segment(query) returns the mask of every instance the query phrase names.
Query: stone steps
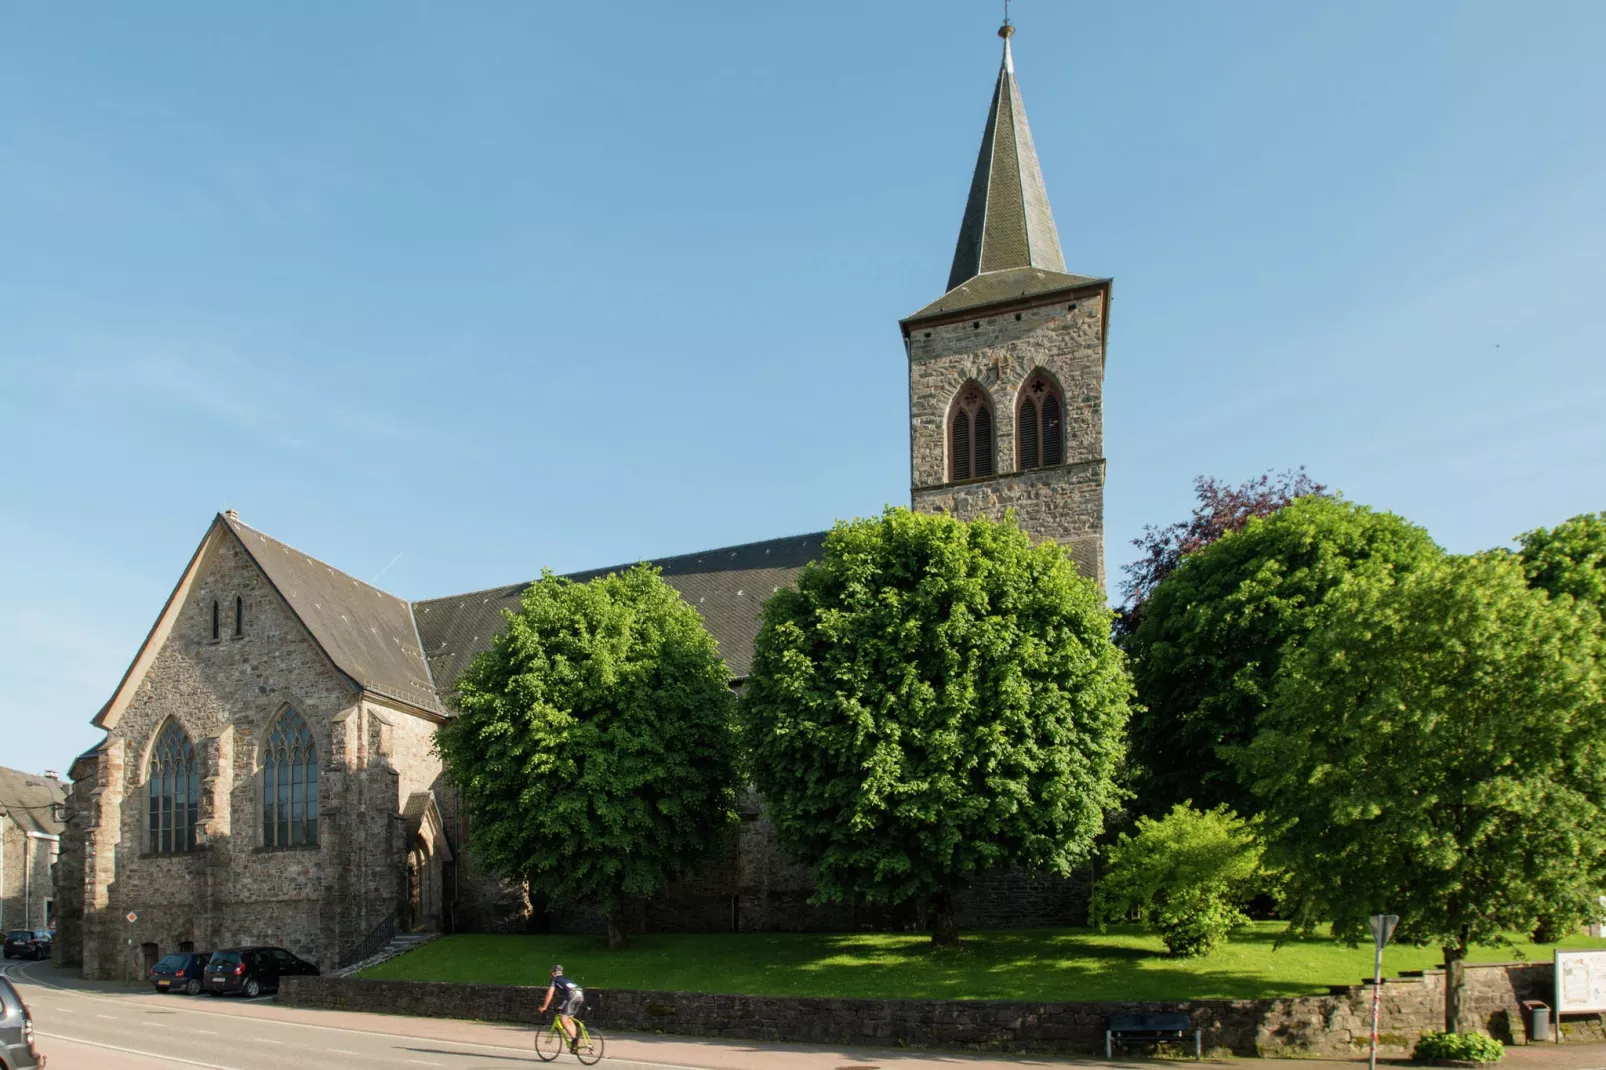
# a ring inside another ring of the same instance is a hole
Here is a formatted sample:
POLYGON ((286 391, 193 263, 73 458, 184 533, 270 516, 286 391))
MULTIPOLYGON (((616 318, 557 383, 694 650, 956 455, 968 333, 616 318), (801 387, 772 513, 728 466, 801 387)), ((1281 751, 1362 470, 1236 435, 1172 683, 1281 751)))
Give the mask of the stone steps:
POLYGON ((440 933, 408 933, 396 935, 382 950, 353 965, 335 972, 335 977, 346 977, 398 956, 439 938, 440 933))

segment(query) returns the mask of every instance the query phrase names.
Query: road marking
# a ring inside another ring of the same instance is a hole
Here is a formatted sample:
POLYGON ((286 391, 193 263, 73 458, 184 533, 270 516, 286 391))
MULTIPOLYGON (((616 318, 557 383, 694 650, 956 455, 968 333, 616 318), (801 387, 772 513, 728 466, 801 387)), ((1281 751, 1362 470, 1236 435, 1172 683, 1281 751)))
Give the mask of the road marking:
POLYGON ((361 1053, 359 1052, 346 1049, 332 1048, 327 1048, 326 1051, 330 1053, 346 1054, 351 1055, 361 1055, 361 1053))
POLYGON ((252 1041, 254 1043, 258 1043, 274 1045, 281 1045, 285 1042, 263 1038, 258 1038, 252 1041))
POLYGON ((204 1070, 239 1070, 239 1068, 223 1066, 219 1064, 207 1063, 187 1059, 164 1053, 153 1052, 86 1040, 81 1038, 64 1036, 40 1031, 37 1035, 51 1039, 146 1057, 160 1062, 204 1068, 204 1070))
POLYGON ((99 1018, 110 1020, 118 1020, 116 1016, 112 1015, 100 1014, 95 1015, 99 1018))
MULTIPOLYGON (((425 1034, 405 1034, 295 1021, 290 1019, 238 1014, 227 1010, 213 1011, 184 1007, 180 1013, 230 1017, 238 1021, 249 1021, 397 1040, 417 1041, 422 1040, 443 1041, 447 1038, 425 1034)), ((72 988, 39 978, 21 970, 24 964, 16 963, 9 968, 18 970, 21 979, 31 984, 54 990, 73 997, 104 1002, 122 1002, 123 997, 105 995, 72 988)), ((660 1070, 708 1070, 704 1067, 639 1057, 627 1060, 610 1056, 611 1063, 654 1067, 660 1070)), ((531 1051, 529 1047, 451 1039, 451 1043, 464 1047, 493 1051, 513 1052, 528 1057, 531 1051)), ((195 1029, 189 1032, 215 1036, 220 1034, 211 1031, 195 1029)), ((317 1010, 313 1008, 298 1008, 293 1005, 284 1005, 286 1010, 317 1010)), ((0 969, 0 974, 9 975, 9 969, 0 969)), ((240 1000, 241 1006, 256 1001, 240 1000)), ((235 1070, 235 1068, 220 1067, 215 1070, 235 1070)), ((495 1023, 514 1026, 518 1023, 495 1023)), ((459 1019, 444 1019, 448 1021, 467 1021, 459 1019)), ((696 1038, 686 1038, 695 1042, 696 1038)))
POLYGON ((420 1060, 409 1059, 404 1061, 414 1065, 429 1066, 439 1067, 447 1065, 439 1063, 420 1060))

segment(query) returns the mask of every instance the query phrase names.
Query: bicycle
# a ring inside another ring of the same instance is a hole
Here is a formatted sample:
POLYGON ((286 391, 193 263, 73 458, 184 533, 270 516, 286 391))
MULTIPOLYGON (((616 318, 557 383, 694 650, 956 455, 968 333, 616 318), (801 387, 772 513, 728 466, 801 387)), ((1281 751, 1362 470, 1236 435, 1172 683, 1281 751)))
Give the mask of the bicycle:
MULTIPOLYGON (((570 1016, 577 1034, 573 1052, 582 1064, 593 1065, 602 1059, 604 1048, 604 1039, 601 1034, 590 1031, 579 1018, 570 1016)), ((550 1062, 558 1058, 569 1045, 569 1039, 559 1023, 558 1016, 554 1014, 550 1028, 537 1033, 534 1042, 536 1054, 544 1062, 550 1062)))

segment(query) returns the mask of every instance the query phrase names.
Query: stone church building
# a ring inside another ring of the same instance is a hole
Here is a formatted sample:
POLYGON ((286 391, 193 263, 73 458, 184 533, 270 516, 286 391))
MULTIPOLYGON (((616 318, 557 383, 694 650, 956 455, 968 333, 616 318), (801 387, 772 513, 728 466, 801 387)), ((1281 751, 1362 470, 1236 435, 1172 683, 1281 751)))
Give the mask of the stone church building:
MULTIPOLYGON (((551 908, 475 867, 471 830, 431 748, 435 728, 450 717, 454 680, 501 626, 528 583, 410 603, 345 574, 225 513, 214 518, 125 675, 94 721, 106 738, 74 762, 57 872, 57 957, 99 978, 134 977, 161 953, 253 942, 280 944, 330 969, 357 961, 404 930, 575 931, 600 926, 600 914, 551 908)), ((908 367, 912 506, 969 517, 1012 509, 1028 533, 1063 544, 1084 574, 1104 582, 1102 392, 1110 281, 1067 272, 1013 67, 1009 28, 945 294, 901 321, 908 367)), ((727 854, 706 871, 637 906, 633 925, 642 930, 842 929, 908 922, 855 907, 809 907, 809 875, 775 850, 759 800, 750 797, 727 854)), ((738 687, 748 671, 761 603, 820 553, 823 532, 657 560, 664 577, 705 617, 738 687)), ((1081 919, 1086 897, 1078 882, 999 873, 984 878, 960 907, 963 925, 1065 924, 1081 919)))

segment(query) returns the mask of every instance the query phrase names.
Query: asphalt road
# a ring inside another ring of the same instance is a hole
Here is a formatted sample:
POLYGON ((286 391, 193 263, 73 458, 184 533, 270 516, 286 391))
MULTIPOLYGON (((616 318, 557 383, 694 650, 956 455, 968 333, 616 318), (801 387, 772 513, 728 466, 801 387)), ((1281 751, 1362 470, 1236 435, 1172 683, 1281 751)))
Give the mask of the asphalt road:
MULTIPOLYGON (((146 1070, 194 1067, 210 1070, 280 1070, 306 1068, 350 1070, 517 1070, 545 1066, 534 1057, 532 1030, 516 1025, 303 1009, 278 1005, 268 996, 256 1000, 156 994, 143 986, 85 982, 47 962, 3 965, 30 1009, 49 1070, 146 1070)), ((945 1053, 850 1051, 821 1047, 644 1036, 609 1037, 604 1070, 1013 1070, 1066 1065, 1046 1060, 977 1057, 945 1053)), ((565 1053, 553 1064, 554 1070, 578 1070, 580 1064, 565 1053)))

